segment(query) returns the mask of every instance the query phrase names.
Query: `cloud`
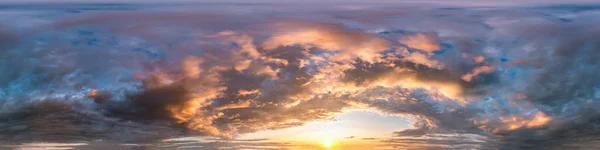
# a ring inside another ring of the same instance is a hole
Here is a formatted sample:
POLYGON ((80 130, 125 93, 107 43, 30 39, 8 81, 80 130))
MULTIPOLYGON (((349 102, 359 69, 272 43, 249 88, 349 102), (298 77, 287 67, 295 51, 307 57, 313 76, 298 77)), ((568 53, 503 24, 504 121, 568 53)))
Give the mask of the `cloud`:
POLYGON ((8 27, 10 26, 0 24, 0 27, 3 29, 0 29, 0 51, 2 51, 9 48, 14 45, 15 45, 19 42, 21 37, 16 33, 12 31, 10 31, 11 27, 8 27))
POLYGON ((490 73, 494 71, 495 67, 491 66, 481 66, 476 68, 471 72, 466 74, 461 77, 464 80, 468 82, 472 81, 472 79, 476 76, 480 74, 485 74, 490 73))
POLYGON ((339 51, 339 53, 330 56, 332 61, 350 61, 353 59, 358 58, 370 62, 375 62, 378 57, 380 57, 379 53, 389 48, 389 42, 374 35, 358 30, 346 29, 342 26, 337 24, 330 24, 306 22, 291 21, 277 24, 275 25, 280 31, 274 36, 268 39, 263 44, 264 49, 273 49, 280 46, 302 45, 318 47, 328 51, 339 51))
POLYGON ((15 149, 38 149, 43 150, 47 149, 50 150, 55 149, 53 150, 60 149, 71 149, 75 147, 88 145, 85 143, 27 143, 14 147, 19 147, 15 149))
MULTIPOLYGON (((586 17, 591 14, 566 13, 552 9, 507 8, 477 9, 428 8, 396 11, 383 7, 365 8, 369 13, 337 14, 345 9, 335 7, 331 12, 315 9, 316 14, 283 10, 285 15, 255 17, 274 10, 259 10, 245 14, 155 10, 131 11, 102 11, 92 14, 85 13, 55 18, 45 18, 50 23, 17 28, 28 32, 22 35, 10 30, 0 31, 0 73, 0 116, 0 120, 10 120, 0 124, 0 140, 14 142, 51 141, 62 142, 103 140, 144 144, 182 136, 215 136, 227 141, 240 134, 299 126, 312 121, 328 119, 334 114, 351 108, 366 107, 387 114, 414 118, 413 128, 393 133, 395 137, 383 138, 384 145, 395 147, 442 148, 508 148, 549 144, 543 148, 566 146, 570 143, 586 143, 582 140, 600 133, 598 129, 599 62, 597 21, 586 17), (570 20, 567 24, 555 18, 566 17, 570 20), (549 16, 528 13, 529 11, 540 12, 549 16)), ((285 144, 261 141, 212 142, 187 144, 177 143, 190 148, 278 148, 285 144)))
POLYGON ((382 141, 381 145, 389 146, 396 149, 401 148, 429 149, 476 149, 485 148, 487 139, 485 136, 474 134, 468 134, 446 133, 440 133, 438 134, 427 134, 422 136, 416 137, 400 137, 383 140, 382 141))
POLYGON ((421 50, 428 53, 432 53, 441 50, 440 41, 437 36, 433 33, 416 33, 418 34, 408 35, 402 36, 399 40, 399 42, 411 48, 421 50))
POLYGON ((406 129, 406 130, 394 132, 395 135, 398 136, 421 136, 425 134, 426 134, 426 129, 406 129))
POLYGON ((445 65, 441 62, 436 60, 431 59, 428 55, 429 54, 425 54, 417 52, 413 52, 413 53, 406 53, 404 59, 415 63, 417 64, 421 64, 427 66, 431 68, 443 68, 444 66, 445 65))

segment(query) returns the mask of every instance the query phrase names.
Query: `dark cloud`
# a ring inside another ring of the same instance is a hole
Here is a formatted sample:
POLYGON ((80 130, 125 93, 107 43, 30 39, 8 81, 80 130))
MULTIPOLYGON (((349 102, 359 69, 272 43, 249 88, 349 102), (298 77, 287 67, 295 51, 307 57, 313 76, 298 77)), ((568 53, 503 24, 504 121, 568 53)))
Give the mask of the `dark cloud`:
POLYGON ((8 49, 12 47, 11 46, 17 45, 17 44, 21 39, 20 35, 19 35, 13 31, 11 31, 11 27, 8 27, 10 26, 0 24, 0 52, 8 49))
POLYGON ((395 135, 398 136, 421 136, 425 134, 426 134, 426 129, 422 128, 417 128, 419 129, 408 129, 401 131, 394 132, 395 135))
POLYGON ((9 113, 3 113, 1 116, 3 121, 0 139, 4 141, 24 142, 39 141, 72 142, 70 141, 89 141, 101 139, 122 141, 137 142, 153 141, 157 138, 168 136, 183 135, 183 130, 167 127, 157 122, 148 123, 136 122, 124 122, 109 118, 95 112, 82 112, 77 110, 77 104, 68 104, 53 100, 46 100, 46 101, 31 103, 25 106, 17 112, 9 113))

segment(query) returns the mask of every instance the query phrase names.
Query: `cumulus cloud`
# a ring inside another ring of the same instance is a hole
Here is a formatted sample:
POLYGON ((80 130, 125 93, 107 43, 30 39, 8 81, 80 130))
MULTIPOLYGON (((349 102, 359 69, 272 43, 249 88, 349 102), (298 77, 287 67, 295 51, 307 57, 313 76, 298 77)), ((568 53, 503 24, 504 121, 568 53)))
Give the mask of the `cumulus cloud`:
POLYGON ((440 41, 438 37, 433 33, 416 33, 418 34, 408 35, 402 36, 399 41, 401 43, 411 48, 417 49, 429 53, 435 52, 441 50, 440 41))
POLYGON ((273 49, 280 46, 298 45, 315 46, 330 51, 338 51, 340 53, 330 56, 332 61, 350 61, 357 58, 370 62, 377 62, 381 52, 389 48, 389 42, 374 35, 360 30, 346 29, 342 26, 337 24, 328 24, 307 22, 289 21, 291 22, 279 23, 275 26, 281 31, 274 36, 266 40, 262 46, 266 49, 273 49))

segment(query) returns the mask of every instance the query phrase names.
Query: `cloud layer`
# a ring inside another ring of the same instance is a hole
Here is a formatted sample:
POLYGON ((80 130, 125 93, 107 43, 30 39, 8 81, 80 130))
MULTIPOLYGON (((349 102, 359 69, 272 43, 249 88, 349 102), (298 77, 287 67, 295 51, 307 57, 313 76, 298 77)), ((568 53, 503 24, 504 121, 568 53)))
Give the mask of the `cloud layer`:
MULTIPOLYGON (((599 20, 593 18, 599 9, 595 7, 551 7, 482 9, 470 8, 438 8, 434 7, 397 9, 391 6, 314 8, 309 10, 291 8, 281 12, 257 6, 239 6, 225 10, 181 11, 144 6, 132 7, 136 11, 97 11, 73 10, 41 17, 29 14, 15 13, 6 17, 20 18, 13 23, 4 23, 0 35, 0 120, 0 140, 13 142, 42 141, 107 140, 125 142, 151 142, 167 138, 192 135, 234 138, 239 134, 298 126, 316 120, 329 119, 332 114, 355 108, 370 108, 384 113, 415 118, 414 128, 396 132, 394 136, 381 142, 400 148, 407 143, 427 143, 442 148, 448 143, 484 146, 505 148, 541 146, 550 147, 580 143, 598 134, 600 87, 600 40, 599 20)), ((46 10, 30 12, 43 14, 46 10)))

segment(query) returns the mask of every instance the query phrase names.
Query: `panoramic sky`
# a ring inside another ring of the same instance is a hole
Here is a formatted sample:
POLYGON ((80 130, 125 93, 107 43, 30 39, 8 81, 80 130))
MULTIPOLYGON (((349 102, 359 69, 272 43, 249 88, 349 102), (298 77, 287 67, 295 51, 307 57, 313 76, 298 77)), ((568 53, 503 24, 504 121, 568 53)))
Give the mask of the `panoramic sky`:
POLYGON ((600 4, 590 0, 560 1, 556 0, 482 1, 467 0, 393 1, 277 1, 271 0, 249 1, 202 1, 182 0, 172 3, 157 1, 99 1, 61 0, 50 3, 40 0, 0 1, 0 149, 237 149, 344 150, 435 149, 600 149, 600 8, 600 4))

